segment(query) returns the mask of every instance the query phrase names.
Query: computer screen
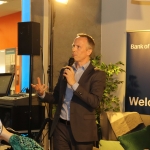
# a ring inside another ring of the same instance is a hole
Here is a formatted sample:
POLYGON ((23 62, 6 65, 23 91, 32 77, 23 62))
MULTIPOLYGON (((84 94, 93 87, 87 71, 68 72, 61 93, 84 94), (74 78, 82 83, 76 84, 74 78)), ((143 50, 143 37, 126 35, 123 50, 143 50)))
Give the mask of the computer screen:
POLYGON ((14 73, 0 73, 0 97, 4 96, 8 96, 10 92, 10 90, 14 77, 14 73))

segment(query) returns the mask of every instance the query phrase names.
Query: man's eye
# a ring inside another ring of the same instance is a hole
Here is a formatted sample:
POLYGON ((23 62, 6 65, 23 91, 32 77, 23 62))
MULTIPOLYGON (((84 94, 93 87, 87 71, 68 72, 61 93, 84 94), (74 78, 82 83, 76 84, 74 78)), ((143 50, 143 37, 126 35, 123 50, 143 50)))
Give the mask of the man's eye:
POLYGON ((75 47, 78 49, 81 47, 78 45, 74 45, 73 43, 72 48, 76 48, 75 47))

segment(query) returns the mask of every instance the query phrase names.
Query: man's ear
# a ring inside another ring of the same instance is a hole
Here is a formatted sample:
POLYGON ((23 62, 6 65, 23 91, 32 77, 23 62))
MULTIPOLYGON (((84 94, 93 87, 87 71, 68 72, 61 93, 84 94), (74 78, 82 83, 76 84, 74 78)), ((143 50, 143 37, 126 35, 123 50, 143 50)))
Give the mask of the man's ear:
POLYGON ((92 49, 90 47, 87 51, 87 55, 89 55, 89 57, 92 53, 92 49))

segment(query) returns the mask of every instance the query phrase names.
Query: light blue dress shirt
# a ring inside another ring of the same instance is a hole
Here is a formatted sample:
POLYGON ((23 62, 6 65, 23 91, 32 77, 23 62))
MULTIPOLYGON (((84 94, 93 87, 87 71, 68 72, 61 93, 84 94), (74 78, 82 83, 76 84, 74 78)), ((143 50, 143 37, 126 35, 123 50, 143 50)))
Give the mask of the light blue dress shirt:
POLYGON ((70 103, 73 95, 73 91, 75 91, 79 85, 79 84, 78 82, 81 77, 83 73, 89 65, 90 64, 90 60, 89 62, 82 66, 78 68, 76 68, 75 63, 72 65, 72 67, 75 73, 75 77, 76 83, 72 86, 71 87, 68 83, 67 86, 65 96, 61 111, 60 118, 65 119, 63 120, 68 120, 69 122, 70 118, 70 103))

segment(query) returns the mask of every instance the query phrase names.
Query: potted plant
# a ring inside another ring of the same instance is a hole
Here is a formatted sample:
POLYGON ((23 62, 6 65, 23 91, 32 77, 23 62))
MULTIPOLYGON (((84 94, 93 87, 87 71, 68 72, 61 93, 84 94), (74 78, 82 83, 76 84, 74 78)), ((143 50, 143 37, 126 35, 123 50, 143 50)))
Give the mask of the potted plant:
POLYGON ((98 127, 99 130, 98 131, 99 139, 101 139, 100 119, 100 114, 105 111, 120 111, 120 102, 119 98, 115 95, 115 93, 117 90, 119 85, 123 83, 123 81, 121 81, 118 79, 118 75, 121 73, 125 72, 125 70, 120 67, 124 66, 124 64, 120 61, 119 61, 114 64, 111 63, 107 64, 103 63, 105 62, 101 62, 101 55, 98 55, 91 59, 92 65, 97 69, 104 71, 106 74, 106 85, 102 98, 100 102, 100 105, 98 109, 96 109, 96 120, 98 127))

